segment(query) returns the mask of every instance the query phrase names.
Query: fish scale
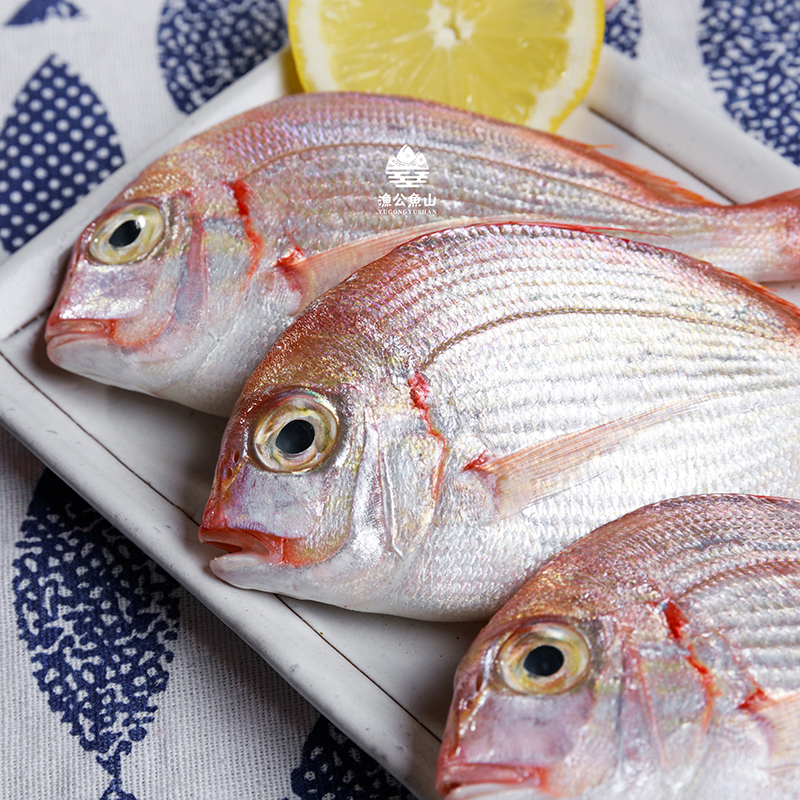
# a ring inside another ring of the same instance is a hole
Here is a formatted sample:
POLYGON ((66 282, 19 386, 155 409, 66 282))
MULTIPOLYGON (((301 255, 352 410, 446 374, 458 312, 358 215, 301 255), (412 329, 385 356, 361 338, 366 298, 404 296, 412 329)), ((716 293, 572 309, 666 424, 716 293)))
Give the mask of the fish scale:
POLYGON ((291 95, 228 121, 178 146, 145 169, 81 235, 76 243, 62 288, 45 329, 49 358, 59 366, 100 381, 140 391, 228 417, 243 384, 273 342, 311 301, 358 269, 408 241, 432 231, 480 221, 546 221, 610 227, 622 235, 669 246, 759 280, 792 278, 800 273, 800 190, 742 206, 717 205, 576 142, 425 101, 381 95, 325 93, 291 95), (429 172, 419 187, 394 184, 386 166, 406 147, 425 157, 429 172))
POLYGON ((679 254, 578 229, 508 224, 467 227, 429 235, 402 246, 326 293, 285 332, 247 383, 224 436, 217 472, 199 536, 230 551, 212 562, 214 572, 235 584, 367 610, 433 619, 482 618, 492 613, 538 564, 584 532, 643 504, 692 492, 732 491, 789 495, 800 492, 800 317, 796 308, 755 285, 679 254), (296 418, 317 425, 307 451, 282 455, 274 437, 296 418), (324 456, 306 464, 318 446, 324 456), (297 401, 304 410, 286 411, 297 401))
POLYGON ((798 569, 796 558, 781 569, 770 570, 768 566, 755 574, 747 570, 738 575, 721 574, 704 586, 680 594, 680 604, 686 608, 687 615, 697 620, 697 624, 707 629, 713 627, 731 646, 741 653, 740 658, 758 685, 769 685, 777 691, 800 691, 800 646, 796 632, 800 624, 800 585, 796 574, 798 569))
POLYGON ((760 794, 778 800, 800 797, 797 730, 800 725, 800 611, 800 502, 791 499, 722 494, 680 497, 638 509, 589 533, 545 563, 480 633, 460 663, 437 771, 437 789, 451 800, 486 797, 521 800, 555 797, 607 800, 614 798, 693 800, 716 797, 744 800, 760 794), (545 643, 567 656, 582 646, 588 647, 587 661, 565 661, 556 677, 574 680, 566 690, 539 674, 509 672, 545 643))
MULTIPOLYGON (((582 545, 573 545, 573 549, 587 548, 587 554, 573 564, 566 554, 560 555, 560 570, 567 563, 571 571, 569 579, 574 580, 590 558, 593 571, 613 570, 626 587, 655 586, 662 595, 675 597, 705 590, 713 593, 713 581, 725 581, 726 574, 761 565, 787 564, 794 570, 800 569, 800 501, 781 498, 762 499, 743 496, 729 496, 694 502, 684 499, 668 500, 636 511, 600 528, 582 545), (675 536, 676 529, 687 532, 675 536)), ((760 596, 743 592, 744 597, 755 603, 760 602, 760 596)), ((548 574, 557 575, 556 566, 550 565, 548 574)), ((775 586, 772 574, 769 585, 775 586)), ((578 584, 587 584, 585 577, 578 584)), ((562 572, 558 580, 565 580, 562 572)))
MULTIPOLYGON (((705 315, 704 320, 766 338, 784 335, 786 328, 798 329, 798 321, 790 314, 776 315, 773 309, 781 304, 780 300, 750 308, 751 294, 740 291, 741 282, 720 280, 718 272, 710 282, 694 263, 683 261, 678 254, 662 256, 674 260, 675 272, 648 276, 651 283, 645 293, 639 285, 642 277, 637 244, 622 246, 610 245, 602 263, 605 270, 613 257, 615 270, 612 282, 605 271, 593 280, 590 270, 577 263, 582 247, 579 232, 554 228, 550 237, 537 243, 536 260, 523 248, 512 249, 513 237, 493 241, 497 249, 489 251, 485 243, 492 229, 478 226, 454 231, 437 237, 437 250, 432 250, 429 237, 384 258, 381 263, 385 282, 392 284, 392 294, 382 293, 364 308, 358 306, 350 311, 353 324, 382 326, 389 321, 399 329, 414 327, 420 362, 429 363, 448 346, 483 326, 506 324, 520 314, 529 318, 559 315, 614 313, 662 318, 688 319, 705 315), (468 298, 471 314, 464 316, 458 300, 468 298), (539 290, 540 303, 532 310, 530 292, 539 290), (451 302, 449 308, 438 307, 444 292, 451 302), (443 326, 451 333, 443 342, 439 333, 443 326), (627 255, 633 266, 626 271, 623 261, 627 255), (549 287, 558 287, 558 292, 547 293, 549 287)), ((355 274, 348 283, 348 287, 362 286, 375 279, 372 271, 355 274)))

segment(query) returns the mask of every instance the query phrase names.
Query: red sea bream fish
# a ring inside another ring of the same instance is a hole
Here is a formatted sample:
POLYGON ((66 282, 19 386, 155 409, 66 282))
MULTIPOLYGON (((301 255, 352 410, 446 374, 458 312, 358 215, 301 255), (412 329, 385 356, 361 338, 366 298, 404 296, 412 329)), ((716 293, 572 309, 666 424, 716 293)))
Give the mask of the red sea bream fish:
POLYGON ((800 798, 800 501, 735 495, 683 497, 641 509, 594 531, 549 561, 502 609, 481 632, 461 662, 438 765, 437 789, 450 800, 538 800, 546 798, 580 798, 584 800, 739 800, 800 798))
POLYGON ((146 169, 80 236, 46 330, 49 356, 57 365, 100 381, 133 389, 227 417, 243 384, 268 347, 310 301, 360 267, 417 235, 478 217, 515 217, 617 227, 639 232, 641 237, 761 281, 800 275, 800 192, 789 193, 747 205, 728 207, 710 203, 663 180, 565 139, 424 101, 386 96, 329 94, 289 96, 231 120, 175 148, 146 169))
POLYGON ((232 584, 328 602, 350 608, 434 619, 489 618, 543 560, 585 532, 649 502, 690 493, 732 491, 790 496, 800 492, 800 311, 757 285, 672 251, 574 229, 509 225, 456 228, 408 242, 327 292, 284 333, 246 384, 227 429, 199 536, 229 551, 212 562, 212 571, 232 584))

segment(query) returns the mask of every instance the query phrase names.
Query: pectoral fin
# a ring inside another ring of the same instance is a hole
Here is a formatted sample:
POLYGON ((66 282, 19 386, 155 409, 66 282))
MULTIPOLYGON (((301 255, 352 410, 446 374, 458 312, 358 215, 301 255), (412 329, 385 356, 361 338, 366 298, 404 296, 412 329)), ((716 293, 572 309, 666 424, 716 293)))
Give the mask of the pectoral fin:
POLYGON ((353 272, 387 254, 399 246, 425 235, 444 231, 453 228, 473 225, 526 224, 623 235, 638 232, 625 230, 611 226, 585 226, 549 221, 542 222, 538 216, 527 214, 506 214, 486 217, 463 217, 441 220, 383 231, 316 253, 307 255, 298 248, 288 256, 278 261, 276 267, 300 294, 300 310, 324 292, 349 277, 353 272))
POLYGON ((501 457, 482 456, 469 463, 464 469, 474 471, 479 474, 495 497, 498 518, 502 519, 514 516, 531 503, 575 485, 597 474, 598 467, 592 465, 593 460, 612 451, 643 430, 668 422, 688 412, 706 399, 681 401, 643 413, 610 421, 591 428, 560 436, 501 457))
POLYGON ((754 697, 749 699, 742 707, 751 713, 767 728, 770 747, 770 766, 777 769, 800 766, 800 694, 793 694, 777 700, 770 699, 762 692, 758 692, 754 697))
POLYGON ((446 224, 440 221, 384 231, 306 256, 298 250, 289 257, 278 262, 277 267, 286 277, 290 284, 301 293, 300 310, 324 292, 344 280, 361 267, 392 251, 398 246, 422 235, 439 231, 444 229, 477 222, 479 220, 465 217, 451 220, 446 224))

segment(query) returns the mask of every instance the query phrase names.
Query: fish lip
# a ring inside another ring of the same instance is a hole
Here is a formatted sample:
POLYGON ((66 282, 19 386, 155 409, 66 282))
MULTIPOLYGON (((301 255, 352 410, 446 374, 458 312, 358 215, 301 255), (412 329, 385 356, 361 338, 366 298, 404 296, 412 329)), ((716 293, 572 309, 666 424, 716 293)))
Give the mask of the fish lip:
MULTIPOLYGON (((543 790, 539 784, 530 780, 519 782, 488 781, 482 782, 457 784, 445 789, 444 797, 448 800, 477 800, 486 799, 498 796, 507 796, 511 800, 513 793, 523 793, 526 798, 534 797, 549 798, 553 796, 543 790)), ((438 790, 442 793, 442 789, 438 790)))
POLYGON ((218 528, 201 526, 198 533, 200 541, 212 545, 231 553, 247 552, 256 555, 266 563, 275 564, 283 563, 285 538, 257 530, 234 528, 218 528))
POLYGON ((469 800, 474 797, 496 794, 500 791, 509 793, 520 791, 540 793, 542 797, 550 796, 544 789, 547 777, 545 769, 534 767, 522 767, 493 763, 464 763, 451 766, 440 766, 436 784, 437 792, 451 800, 469 800))
POLYGON ((45 341, 48 346, 58 347, 76 340, 97 339, 106 338, 110 333, 111 328, 109 322, 102 320, 77 319, 73 320, 62 320, 47 323, 44 334, 45 341))

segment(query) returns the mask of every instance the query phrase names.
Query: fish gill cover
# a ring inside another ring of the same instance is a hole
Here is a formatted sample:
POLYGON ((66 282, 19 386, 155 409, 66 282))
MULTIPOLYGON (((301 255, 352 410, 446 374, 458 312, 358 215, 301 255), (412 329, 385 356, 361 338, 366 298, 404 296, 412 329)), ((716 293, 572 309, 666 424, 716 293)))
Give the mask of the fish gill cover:
POLYGON ((13 114, 7 118, 0 134, 0 243, 7 252, 14 252, 58 217, 125 161, 105 108, 93 90, 72 73, 64 62, 55 55, 50 55, 15 98, 13 114))
POLYGON ((121 758, 144 738, 157 710, 153 697, 166 689, 169 676, 167 666, 172 660, 171 643, 179 636, 179 585, 109 524, 52 473, 46 470, 36 489, 21 531, 25 537, 16 544, 22 553, 14 562, 13 586, 19 636, 27 646, 34 669, 33 674, 50 707, 86 751, 95 752, 98 763, 113 777, 101 800, 137 800, 121 788, 121 758))
POLYGON ((724 95, 724 107, 740 126, 800 166, 800 7, 795 0, 703 0, 698 42, 710 81, 715 90, 724 95))
POLYGON ((234 3, 223 0, 167 0, 162 8, 158 39, 160 65, 170 94, 176 106, 185 113, 189 113, 282 47, 287 41, 287 27, 279 0, 240 0, 234 3))

